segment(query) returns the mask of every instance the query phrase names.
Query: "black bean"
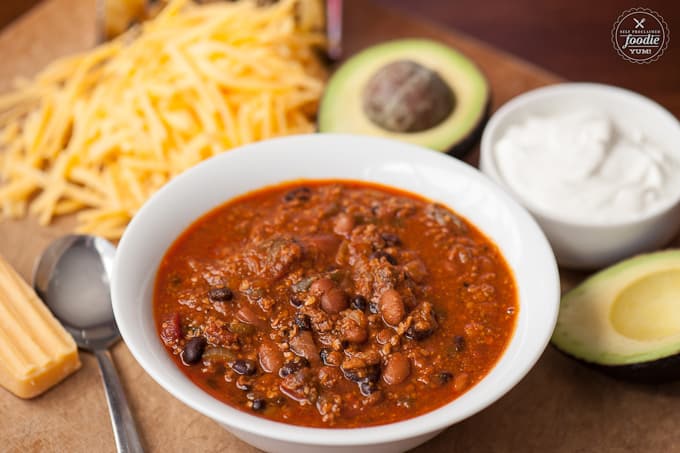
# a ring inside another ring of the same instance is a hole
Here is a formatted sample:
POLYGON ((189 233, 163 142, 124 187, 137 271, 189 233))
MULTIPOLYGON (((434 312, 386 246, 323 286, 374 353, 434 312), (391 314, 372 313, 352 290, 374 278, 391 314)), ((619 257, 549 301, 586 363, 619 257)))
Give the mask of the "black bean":
POLYGON ((366 378, 368 382, 376 382, 380 380, 380 378, 381 370, 379 365, 372 365, 374 366, 369 366, 367 370, 367 374, 366 378))
POLYGON ((295 307, 299 307, 303 305, 305 303, 302 300, 294 297, 291 297, 290 300, 291 305, 292 305, 295 307))
POLYGON ((285 363, 279 370, 279 376, 284 377, 294 373, 301 369, 309 366, 309 362, 305 357, 296 356, 291 360, 285 363))
POLYGON ((437 378, 441 385, 448 383, 453 377, 453 374, 447 371, 444 371, 437 374, 437 378))
POLYGON ((292 360, 301 364, 301 368, 304 367, 308 367, 310 366, 310 362, 305 357, 297 356, 292 360))
POLYGON ((298 313, 296 313, 294 319, 295 325, 301 330, 311 330, 311 320, 309 316, 304 314, 298 313))
POLYGON ((284 202, 290 202, 296 200, 303 201, 301 202, 308 201, 311 197, 311 190, 306 187, 300 187, 292 190, 288 192, 284 195, 284 202))
POLYGON ((405 335, 408 338, 414 340, 422 340, 430 336, 434 333, 435 329, 434 328, 428 329, 418 329, 417 327, 411 326, 406 330, 405 335))
POLYGON ((292 366, 287 363, 286 362, 279 370, 279 376, 282 377, 282 378, 294 373, 296 371, 293 366, 292 366))
POLYGON ((192 365, 198 363, 201 359, 206 346, 207 342, 205 338, 201 336, 195 337, 188 340, 181 354, 182 361, 188 365, 192 365))
POLYGON ((455 352, 461 352, 465 350, 466 348, 466 342, 464 337, 459 335, 458 335, 454 337, 455 352))
POLYGON ((251 406, 254 411, 261 411, 265 409, 266 405, 266 400, 265 400, 261 398, 257 398, 252 401, 252 406, 251 406))
POLYGON ((369 396, 378 390, 378 386, 377 383, 373 382, 361 382, 360 384, 359 382, 359 387, 360 391, 363 396, 369 396))
POLYGON ((360 373, 362 369, 345 369, 341 367, 341 369, 343 373, 346 378, 353 382, 357 382, 357 383, 361 382, 365 379, 363 375, 360 373))
POLYGON ((380 311, 379 306, 380 305, 376 302, 371 301, 368 306, 369 312, 372 314, 378 314, 380 311))
POLYGON ((372 259, 376 259, 380 260, 381 258, 385 258, 385 259, 389 264, 393 265, 397 265, 397 261, 395 257, 385 251, 379 250, 372 253, 369 258, 372 259))
POLYGON ((250 376, 256 373, 256 366, 254 362, 250 360, 239 359, 233 362, 231 366, 233 370, 237 373, 241 375, 245 375, 250 376))
POLYGON ((322 348, 320 351, 320 357, 324 365, 328 365, 327 360, 329 355, 331 351, 330 350, 326 348, 322 348))
POLYGON ((242 383, 237 380, 236 385, 237 388, 243 391, 249 391, 253 388, 252 387, 249 383, 242 383))
POLYGON ((345 377, 353 382, 362 383, 370 382, 374 383, 380 380, 380 365, 372 365, 363 368, 349 369, 345 369, 341 368, 345 377))
POLYGON ((359 309, 357 310, 365 311, 368 305, 366 298, 361 295, 356 295, 352 296, 350 300, 350 307, 354 309, 359 309))
POLYGON ((390 233, 382 233, 381 237, 385 242, 386 246, 390 247, 394 246, 398 246, 401 245, 401 241, 399 237, 397 235, 390 233))
POLYGON ((211 301, 216 302, 225 302, 233 300, 233 292, 229 288, 225 287, 214 287, 209 290, 208 295, 211 301))

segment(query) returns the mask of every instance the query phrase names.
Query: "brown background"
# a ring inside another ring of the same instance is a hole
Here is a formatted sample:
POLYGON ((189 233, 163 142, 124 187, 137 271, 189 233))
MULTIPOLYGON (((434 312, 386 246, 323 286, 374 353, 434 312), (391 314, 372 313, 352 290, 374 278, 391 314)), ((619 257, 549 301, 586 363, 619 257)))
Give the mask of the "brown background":
MULTIPOLYGON (((521 57, 570 80, 602 82, 621 86, 643 93, 659 102, 680 117, 680 1, 676 0, 467 0, 376 0, 382 5, 399 9, 411 16, 418 16, 466 33, 496 47, 521 57), (646 7, 659 12, 667 22, 671 31, 670 47, 658 62, 646 65, 637 65, 623 61, 614 51, 609 38, 613 23, 622 11, 634 7, 646 7)), ((38 0, 0 0, 0 28, 22 12, 28 10, 38 0)), ((369 18, 379 24, 381 18, 377 16, 369 18)))
MULTIPOLYGON (((680 452, 679 404, 680 383, 652 386, 641 386, 613 380, 573 362, 549 347, 525 379, 498 402, 476 415, 454 426, 427 444, 417 449, 418 453, 471 452, 680 452)), ((60 385, 35 400, 23 401, 0 389, 0 452, 111 452, 114 447, 104 396, 94 360, 89 354, 82 354, 83 369, 60 385)), ((402 36, 429 36, 446 42, 472 57, 488 75, 494 97, 493 109, 519 93, 538 86, 559 81, 558 77, 457 33, 437 28, 388 10, 378 8, 364 0, 348 0, 349 18, 347 47, 350 52, 381 40, 402 36)), ((205 417, 186 407, 160 388, 136 363, 123 343, 116 345, 114 356, 146 446, 153 452, 211 451, 225 453, 254 451, 205 417)), ((0 91, 4 90, 12 77, 19 74, 30 75, 57 56, 91 45, 93 0, 47 0, 44 5, 0 35, 0 91)), ((50 240, 68 231, 71 223, 67 220, 47 228, 38 227, 32 218, 19 221, 0 221, 0 252, 28 279, 33 261, 50 240)), ((610 61, 605 67, 620 65, 621 78, 627 70, 641 71, 639 77, 649 77, 649 71, 658 71, 659 80, 670 76, 658 68, 674 71, 670 56, 677 55, 677 44, 671 39, 671 50, 659 62, 642 68, 620 61, 607 44, 596 41, 579 49, 587 52, 601 47, 600 59, 610 61)), ((485 4, 495 19, 480 24, 460 13, 442 20, 456 20, 484 30, 507 27, 509 16, 528 21, 527 16, 506 14, 485 4)), ((669 89, 659 89, 660 100, 667 105, 677 98, 678 81, 676 67, 675 78, 666 79, 669 89)), ((425 13, 435 15, 443 2, 414 0, 425 13)), ((577 62, 565 67, 576 72, 575 79, 594 79, 584 74, 590 69, 583 64, 581 73, 577 62)), ((564 289, 580 276, 562 272, 564 289)), ((461 0, 453 9, 467 5, 474 11, 481 7, 465 0, 461 0)), ((540 45, 534 44, 534 49, 545 47, 550 40, 539 35, 540 45)), ((405 0, 379 0, 383 3, 411 4, 405 0)), ((657 83, 642 84, 645 89, 657 89, 657 83)), ((542 54, 547 58, 556 58, 552 50, 542 54)), ((504 32, 497 31, 496 39, 505 40, 504 32)), ((476 154, 472 153, 467 160, 474 162, 476 154)), ((0 8, 9 2, 0 0, 0 8)), ((503 44, 514 45, 509 38, 503 44)), ((496 8, 506 8, 499 1, 496 8)), ((605 34, 607 43, 610 23, 605 34)))

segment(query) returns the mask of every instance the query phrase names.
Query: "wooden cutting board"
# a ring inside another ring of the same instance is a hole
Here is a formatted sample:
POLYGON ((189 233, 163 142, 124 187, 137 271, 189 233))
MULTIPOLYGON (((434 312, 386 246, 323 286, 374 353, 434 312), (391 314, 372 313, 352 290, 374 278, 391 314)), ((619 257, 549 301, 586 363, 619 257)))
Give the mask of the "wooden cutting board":
MULTIPOLYGON (((680 451, 680 432, 674 418, 679 415, 680 384, 657 386, 639 386, 612 380, 571 361, 549 347, 539 362, 523 381, 498 402, 480 413, 452 427, 416 451, 423 452, 573 452, 586 451, 609 452, 663 452, 680 451)), ((105 399, 96 364, 90 355, 82 353, 83 369, 38 399, 23 401, 0 389, 0 452, 113 452, 115 447, 105 399)), ((474 59, 488 76, 492 89, 494 110, 512 97, 532 88, 561 81, 557 76, 469 38, 360 0, 347 1, 345 50, 349 53, 385 39, 409 36, 431 37, 449 43, 474 59)), ((115 347, 114 356, 147 450, 157 452, 256 452, 209 419, 188 408, 164 391, 138 366, 123 343, 115 347)), ((0 91, 4 91, 15 76, 30 76, 56 57, 92 46, 94 33, 94 2, 90 0, 48 0, 0 34, 0 91)), ((68 217, 45 229, 29 218, 21 221, 0 221, 0 251, 28 280, 34 260, 51 240, 70 231, 73 224, 68 217)), ((583 275, 563 272, 563 287, 570 286, 583 275)), ((476 163, 479 155, 477 149, 468 156, 468 161, 476 163)))

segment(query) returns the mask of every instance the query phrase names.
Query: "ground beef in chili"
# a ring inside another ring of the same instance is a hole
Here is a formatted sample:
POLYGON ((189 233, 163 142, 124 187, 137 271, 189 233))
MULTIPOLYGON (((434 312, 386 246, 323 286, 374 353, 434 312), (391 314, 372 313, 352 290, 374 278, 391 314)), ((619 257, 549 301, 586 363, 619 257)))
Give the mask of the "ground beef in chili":
POLYGON ((512 334, 519 305, 513 276, 497 247, 469 222, 446 207, 406 192, 372 184, 350 181, 305 181, 267 188, 235 199, 202 217, 178 238, 162 261, 157 276, 154 299, 155 320, 161 340, 180 369, 202 389, 231 406, 278 421, 315 427, 356 427, 383 424, 417 416, 452 401, 484 377, 500 357, 512 334))

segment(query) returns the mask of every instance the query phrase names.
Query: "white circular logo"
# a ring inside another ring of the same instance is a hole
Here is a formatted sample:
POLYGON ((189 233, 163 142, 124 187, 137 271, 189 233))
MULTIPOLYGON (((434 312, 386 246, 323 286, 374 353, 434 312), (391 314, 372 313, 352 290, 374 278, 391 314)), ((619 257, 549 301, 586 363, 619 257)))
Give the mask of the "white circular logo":
POLYGON ((667 48, 670 40, 670 34, 667 23, 657 12, 646 8, 633 8, 623 12, 614 23, 611 35, 612 44, 619 55, 626 60, 633 63, 646 64, 658 60, 667 48))

